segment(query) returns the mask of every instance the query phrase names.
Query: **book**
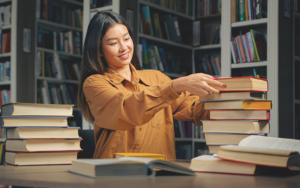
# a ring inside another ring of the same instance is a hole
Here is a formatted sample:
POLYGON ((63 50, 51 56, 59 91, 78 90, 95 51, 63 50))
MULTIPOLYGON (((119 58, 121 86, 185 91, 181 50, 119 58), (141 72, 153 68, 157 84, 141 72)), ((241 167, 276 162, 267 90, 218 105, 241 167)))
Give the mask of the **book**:
POLYGON ((66 117, 72 116, 73 110, 73 105, 65 105, 59 104, 61 105, 51 104, 46 104, 26 103, 7 103, 9 104, 2 105, 1 108, 1 116, 68 116, 66 117))
POLYGON ((230 47, 233 61, 234 65, 235 64, 237 63, 236 54, 235 53, 233 41, 230 42, 230 47))
POLYGON ((145 25, 145 31, 144 29, 145 34, 147 34, 153 36, 154 36, 154 34, 152 24, 150 13, 150 9, 149 6, 143 6, 141 10, 144 15, 145 25))
POLYGON ((244 49, 241 37, 239 34, 236 38, 237 38, 238 45, 239 47, 239 51, 241 55, 242 61, 243 63, 246 62, 245 50, 244 49))
POLYGON ((166 161, 167 159, 167 157, 166 156, 162 154, 150 153, 114 153, 114 158, 118 159, 124 157, 135 157, 150 158, 159 160, 163 160, 166 161))
POLYGON ((6 135, 8 139, 15 139, 19 138, 23 139, 36 138, 77 138, 79 137, 78 132, 79 127, 58 128, 51 128, 41 127, 43 128, 37 127, 39 128, 35 127, 33 128, 31 127, 19 127, 15 128, 12 128, 6 129, 6 135))
POLYGON ((181 42, 181 37, 180 30, 177 17, 167 17, 163 19, 165 20, 164 21, 168 36, 169 36, 169 39, 167 40, 170 40, 174 42, 181 42))
POLYGON ((300 157, 299 153, 300 149, 300 140, 281 138, 270 137, 258 136, 253 135, 241 140, 237 146, 230 145, 226 146, 220 146, 219 151, 218 149, 217 157, 226 160, 259 165, 281 167, 287 167, 296 165, 300 165, 300 157))
POLYGON ((216 173, 234 174, 245 175, 269 174, 283 173, 288 172, 288 169, 284 168, 262 166, 253 164, 232 162, 234 161, 232 161, 222 160, 211 155, 204 155, 193 158, 191 161, 190 168, 191 169, 195 172, 216 173))
POLYGON ((68 171, 77 174, 95 178, 95 177, 108 176, 145 176, 149 175, 151 176, 167 174, 177 174, 192 175, 196 175, 193 171, 187 168, 168 161, 158 160, 146 158, 132 157, 123 157, 119 159, 96 159, 76 160, 72 161, 71 169, 68 171))
POLYGON ((73 160, 77 160, 77 152, 58 152, 30 153, 25 153, 9 152, 5 152, 5 162, 12 165, 54 165, 71 164, 73 160))
POLYGON ((241 32, 240 30, 240 36, 242 41, 243 49, 244 47, 244 52, 246 59, 247 62, 251 62, 250 59, 248 51, 248 49, 245 37, 241 32))
POLYGON ((247 40, 249 45, 250 53, 251 58, 252 56, 252 61, 258 61, 255 51, 253 42, 251 33, 250 31, 246 33, 247 36, 247 40))
POLYGON ((6 127, 4 128, 11 127, 66 127, 68 126, 67 117, 59 116, 13 116, 2 116, 1 119, 0 124, 1 122, 1 127, 6 127))
POLYGON ((252 110, 259 109, 271 109, 272 107, 272 101, 270 100, 236 100, 234 101, 223 101, 209 102, 205 102, 204 104, 204 108, 205 110, 212 109, 254 109, 252 110))
POLYGON ((207 145, 210 153, 216 154, 220 146, 221 145, 207 145))
POLYGON ((240 100, 266 100, 266 93, 262 92, 257 92, 245 91, 243 92, 222 92, 219 94, 213 94, 206 97, 199 97, 200 101, 204 102, 219 101, 223 101, 240 100))
POLYGON ((253 44, 255 40, 255 45, 254 45, 259 61, 262 61, 267 60, 267 41, 264 33, 251 29, 250 31, 252 34, 253 40, 254 38, 253 44))
POLYGON ((245 0, 239 0, 239 21, 245 21, 245 0))
POLYGON ((249 136, 249 134, 243 134, 219 133, 207 133, 203 132, 205 133, 205 138, 207 146, 208 145, 228 145, 230 144, 235 145, 239 144, 240 141, 245 138, 249 136))
POLYGON ((216 80, 226 84, 227 87, 219 87, 217 86, 214 88, 222 92, 223 91, 250 91, 267 92, 268 90, 268 81, 265 79, 258 78, 251 76, 242 76, 240 77, 227 77, 221 78, 223 77, 216 79, 216 80))
POLYGON ((80 145, 81 138, 75 138, 73 139, 6 139, 5 144, 6 151, 19 152, 34 152, 65 151, 79 151, 81 150, 80 145))
POLYGON ((240 174, 250 175, 254 175, 256 170, 256 165, 253 164, 239 163, 234 162, 230 161, 222 160, 211 155, 204 155, 193 158, 191 161, 190 168, 191 169, 196 172, 204 172, 219 173, 240 174))
POLYGON ((268 110, 210 110, 210 120, 270 120, 270 111, 268 110))
POLYGON ((231 23, 237 22, 236 21, 236 0, 231 0, 231 23))
POLYGON ((207 120, 202 120, 203 126, 203 132, 220 133, 231 133, 252 134, 256 134, 260 133, 261 134, 265 134, 269 133, 270 127, 270 125, 268 121, 242 120, 235 121, 227 120, 217 120, 213 121, 207 120))

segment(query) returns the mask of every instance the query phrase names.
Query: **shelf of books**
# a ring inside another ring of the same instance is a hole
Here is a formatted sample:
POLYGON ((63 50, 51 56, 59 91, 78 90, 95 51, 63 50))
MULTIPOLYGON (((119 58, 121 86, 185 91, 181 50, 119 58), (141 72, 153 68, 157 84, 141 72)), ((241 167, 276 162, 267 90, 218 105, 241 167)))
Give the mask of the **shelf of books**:
POLYGON ((68 119, 69 125, 78 127, 82 126, 82 119, 80 110, 77 106, 76 96, 80 74, 80 66, 82 59, 82 38, 83 2, 78 0, 37 0, 36 25, 37 34, 36 38, 35 51, 36 62, 35 77, 36 95, 35 99, 37 103, 50 104, 74 104, 73 117, 68 119))
MULTIPOLYGON (((222 64, 222 76, 251 76, 268 79, 270 88, 267 97, 273 101, 277 101, 278 97, 278 77, 277 73, 278 65, 278 60, 277 56, 271 55, 278 53, 278 46, 277 42, 278 33, 277 29, 278 25, 277 15, 279 2, 277 0, 273 1, 267 1, 263 0, 259 1, 245 0, 241 1, 231 0, 230 3, 222 4, 222 28, 221 61, 225 63, 222 64)), ((278 103, 274 102, 273 110, 271 112, 271 122, 270 136, 278 136, 278 121, 276 118, 277 111, 276 107, 278 103)))
POLYGON ((2 0, 0 3, 0 39, 1 37, 0 44, 0 106, 7 103, 12 102, 16 102, 17 92, 17 78, 16 69, 17 71, 16 52, 17 46, 16 39, 17 33, 16 29, 17 21, 16 17, 17 13, 16 14, 17 8, 17 0, 2 0))

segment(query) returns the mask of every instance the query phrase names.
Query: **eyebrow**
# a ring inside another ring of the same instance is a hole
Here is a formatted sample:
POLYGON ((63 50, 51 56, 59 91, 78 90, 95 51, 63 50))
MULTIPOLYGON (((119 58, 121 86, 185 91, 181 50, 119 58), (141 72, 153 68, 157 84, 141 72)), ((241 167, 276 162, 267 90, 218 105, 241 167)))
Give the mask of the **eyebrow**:
MULTIPOLYGON (((118 38, 108 38, 106 41, 106 42, 110 40, 116 39, 118 38)), ((127 31, 127 33, 123 35, 123 37, 127 35, 128 33, 127 31)))

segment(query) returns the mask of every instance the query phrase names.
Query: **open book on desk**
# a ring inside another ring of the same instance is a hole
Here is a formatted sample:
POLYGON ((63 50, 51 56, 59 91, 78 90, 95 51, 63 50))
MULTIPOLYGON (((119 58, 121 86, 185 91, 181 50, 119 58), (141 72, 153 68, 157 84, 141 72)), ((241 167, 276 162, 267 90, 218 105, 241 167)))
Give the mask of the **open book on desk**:
POLYGON ((259 136, 252 135, 243 139, 239 142, 238 146, 230 145, 220 147, 217 153, 217 157, 222 159, 227 160, 252 164, 268 166, 281 167, 285 168, 292 166, 300 165, 300 154, 299 156, 300 148, 300 140, 279 138, 259 136))
POLYGON ((162 175, 192 175, 196 174, 190 169, 176 164, 171 162, 161 160, 157 160, 148 158, 132 157, 123 157, 119 159, 96 159, 76 160, 72 161, 72 165, 69 171, 70 172, 90 177, 115 176, 144 176, 151 175, 149 176, 162 175))

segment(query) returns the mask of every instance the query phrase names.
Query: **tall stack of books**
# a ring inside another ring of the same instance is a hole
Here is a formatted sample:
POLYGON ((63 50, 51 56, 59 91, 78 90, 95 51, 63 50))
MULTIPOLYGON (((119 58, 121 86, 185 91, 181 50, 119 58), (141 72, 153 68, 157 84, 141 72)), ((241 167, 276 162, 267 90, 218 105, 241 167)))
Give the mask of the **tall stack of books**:
POLYGON ((1 106, 1 124, 2 128, 6 128, 5 155, 5 163, 13 165, 43 165, 66 164, 71 164, 73 160, 77 160, 77 153, 81 151, 80 144, 81 139, 78 134, 78 127, 68 127, 67 118, 68 116, 72 116, 73 109, 73 105, 63 105, 23 103, 10 103, 1 106))
POLYGON ((268 90, 268 83, 266 79, 257 78, 249 76, 242 77, 220 78, 217 80, 227 85, 227 87, 221 88, 217 88, 221 93, 202 98, 199 99, 204 102, 204 109, 210 111, 210 120, 203 120, 203 131, 205 134, 206 143, 208 146, 210 153, 216 153, 221 145, 238 145, 239 142, 250 135, 264 135, 268 133, 270 128, 269 122, 270 118, 270 110, 272 107, 272 102, 265 97, 268 90))

